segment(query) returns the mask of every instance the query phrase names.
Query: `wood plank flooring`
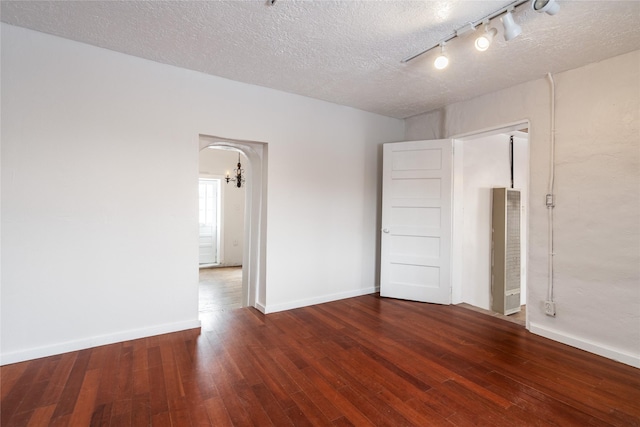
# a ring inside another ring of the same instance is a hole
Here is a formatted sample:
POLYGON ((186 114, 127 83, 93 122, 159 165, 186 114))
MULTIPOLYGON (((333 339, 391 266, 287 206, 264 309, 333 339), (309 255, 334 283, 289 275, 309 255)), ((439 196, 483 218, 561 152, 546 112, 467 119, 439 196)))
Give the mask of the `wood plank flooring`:
POLYGON ((242 267, 217 267, 213 268, 203 268, 199 270, 199 310, 200 316, 205 315, 209 312, 230 310, 242 307, 242 267))
POLYGON ((460 307, 413 303, 369 295, 265 316, 252 308, 210 312, 203 316, 203 328, 89 349, 1 367, 1 426, 415 426, 640 426, 640 370, 532 335, 518 325, 460 307))
POLYGON ((457 306, 472 310, 489 315, 499 318, 503 320, 518 324, 524 327, 526 324, 526 305, 522 305, 519 312, 508 315, 503 315, 503 314, 480 308, 467 303, 461 303, 456 305, 457 306))

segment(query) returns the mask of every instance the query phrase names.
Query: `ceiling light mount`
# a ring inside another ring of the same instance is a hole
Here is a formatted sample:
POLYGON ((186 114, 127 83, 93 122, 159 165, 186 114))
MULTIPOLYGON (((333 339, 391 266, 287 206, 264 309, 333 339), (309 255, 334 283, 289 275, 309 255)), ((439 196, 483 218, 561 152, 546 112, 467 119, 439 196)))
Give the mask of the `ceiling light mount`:
POLYGON ((485 20, 483 24, 484 31, 475 41, 475 48, 479 51, 486 51, 489 47, 497 34, 497 29, 493 27, 489 28, 489 20, 485 20))
POLYGON ((550 15, 554 15, 560 10, 560 5, 554 0, 531 0, 531 6, 534 11, 541 13, 545 12, 550 15))
POLYGON ((502 17, 501 20, 503 24, 504 28, 504 38, 506 41, 510 41, 522 33, 522 28, 515 22, 512 13, 514 8, 509 8, 506 12, 502 17))
POLYGON ((440 50, 440 55, 435 59, 434 63, 434 67, 439 70, 441 70, 447 67, 449 62, 449 60, 446 54, 445 53, 445 42, 440 43, 441 52, 440 50))
POLYGON ((477 26, 472 23, 468 23, 468 24, 456 30, 456 37, 460 37, 463 36, 468 33, 475 31, 476 27, 477 26))

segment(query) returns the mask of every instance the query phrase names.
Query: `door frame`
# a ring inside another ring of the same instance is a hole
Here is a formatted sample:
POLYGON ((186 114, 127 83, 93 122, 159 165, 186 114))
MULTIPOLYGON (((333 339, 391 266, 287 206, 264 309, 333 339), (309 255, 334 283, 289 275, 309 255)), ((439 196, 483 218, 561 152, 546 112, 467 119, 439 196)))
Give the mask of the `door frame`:
POLYGON ((246 163, 245 224, 242 276, 242 305, 254 307, 262 312, 266 312, 266 243, 267 189, 267 170, 268 144, 263 142, 240 140, 200 134, 199 139, 199 151, 211 147, 218 147, 240 151, 247 159, 246 163))
MULTIPOLYGON (((453 179, 452 234, 452 304, 462 304, 462 268, 464 268, 463 257, 463 217, 464 200, 463 175, 464 143, 471 140, 494 135, 512 132, 525 128, 529 129, 529 142, 527 146, 527 153, 529 168, 531 164, 530 151, 531 130, 530 121, 526 118, 525 120, 457 135, 452 137, 454 150, 453 161, 453 179)), ((530 200, 531 196, 530 185, 531 169, 529 169, 527 183, 529 200, 526 200, 526 218, 530 219, 530 200)), ((525 230, 527 242, 525 254, 527 269, 529 265, 530 240, 529 235, 529 221, 525 230)), ((529 286, 526 286, 526 301, 529 301, 529 286)), ((526 312, 526 328, 529 329, 529 316, 526 312)), ((525 277, 529 278, 529 270, 525 277)))

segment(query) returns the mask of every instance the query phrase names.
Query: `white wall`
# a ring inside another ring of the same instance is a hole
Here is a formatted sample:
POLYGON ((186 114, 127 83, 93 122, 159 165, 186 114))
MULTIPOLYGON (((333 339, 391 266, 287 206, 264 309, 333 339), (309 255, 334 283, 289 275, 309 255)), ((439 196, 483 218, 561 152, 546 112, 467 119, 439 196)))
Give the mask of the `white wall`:
MULTIPOLYGON (((463 206, 462 257, 462 301, 487 310, 491 310, 491 284, 492 200, 491 189, 495 187, 510 187, 509 134, 499 134, 475 139, 465 139, 463 143, 463 206)), ((520 190, 523 210, 521 218, 525 222, 528 193, 528 138, 514 137, 514 187, 520 190)), ((522 274, 521 305, 526 303, 526 274, 522 274)), ((526 233, 522 232, 523 256, 526 250, 526 233)), ((522 256, 522 266, 526 269, 526 257, 522 256)))
POLYGON ((402 139, 404 122, 341 106, 193 72, 2 24, 2 235, 1 342, 2 364, 105 343, 197 326, 198 226, 197 222, 198 134, 267 142, 269 146, 268 170, 266 294, 261 302, 269 311, 373 292, 376 269, 379 149, 381 143, 402 139))
POLYGON ((530 208, 528 290, 527 306, 530 331, 640 367, 640 169, 640 50, 627 54, 556 75, 556 147, 555 270, 555 299, 557 303, 557 318, 545 316, 543 306, 547 291, 547 212, 544 202, 548 184, 550 135, 550 93, 548 80, 541 79, 448 106, 440 110, 407 119, 405 137, 409 139, 442 138, 517 122, 528 119, 530 123, 530 208))
MULTIPOLYGON (((242 266, 243 255, 245 194, 246 185, 238 189, 234 182, 226 183, 223 178, 221 185, 221 199, 222 205, 220 262, 220 266, 242 266)), ((205 149, 199 152, 199 168, 200 176, 204 178, 211 177, 224 178, 228 172, 232 175, 238 161, 238 151, 215 149, 205 149)), ((246 165, 246 159, 241 158, 241 164, 246 165)))

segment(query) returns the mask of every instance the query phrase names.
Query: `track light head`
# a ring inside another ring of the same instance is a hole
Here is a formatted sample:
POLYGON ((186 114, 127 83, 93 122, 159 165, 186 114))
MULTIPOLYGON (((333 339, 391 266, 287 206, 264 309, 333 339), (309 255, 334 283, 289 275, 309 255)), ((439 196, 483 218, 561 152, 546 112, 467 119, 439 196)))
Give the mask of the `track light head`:
POLYGON ((444 50, 445 43, 441 43, 440 45, 441 51, 439 56, 435 59, 434 63, 434 67, 439 70, 441 70, 447 67, 449 62, 448 58, 445 53, 445 48, 444 50))
POLYGON ((483 26, 484 26, 484 31, 475 41, 475 48, 479 51, 486 51, 492 43, 493 39, 497 34, 497 29, 492 27, 493 28, 488 28, 488 22, 485 22, 483 26))
POLYGON ((513 18, 512 12, 513 8, 509 8, 505 14, 501 19, 504 27, 504 37, 507 42, 517 37, 522 32, 522 28, 517 24, 515 22, 513 18))
POLYGON ((550 15, 554 15, 560 10, 560 6, 555 0, 534 0, 531 2, 531 6, 534 11, 542 13, 545 12, 550 15))

